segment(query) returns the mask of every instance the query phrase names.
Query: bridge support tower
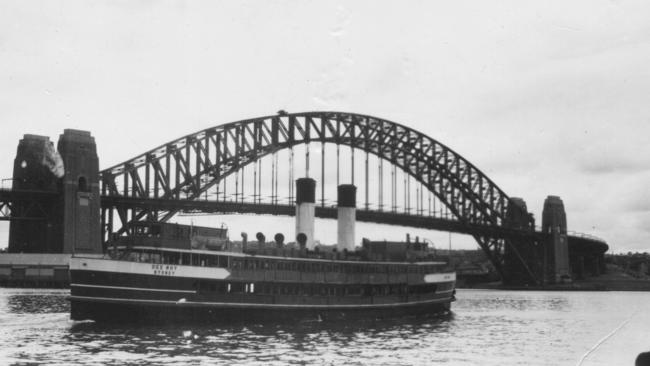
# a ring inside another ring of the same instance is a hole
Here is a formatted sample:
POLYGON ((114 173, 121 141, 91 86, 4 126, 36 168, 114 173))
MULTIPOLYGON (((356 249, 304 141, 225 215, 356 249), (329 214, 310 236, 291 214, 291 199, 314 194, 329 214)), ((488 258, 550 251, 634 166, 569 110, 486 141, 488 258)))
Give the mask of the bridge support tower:
POLYGON ((39 219, 29 220, 12 220, 10 226, 9 253, 102 253, 100 237, 100 220, 99 169, 95 141, 89 132, 67 129, 60 135, 56 151, 48 137, 27 134, 19 143, 14 165, 13 190, 31 190, 43 192, 53 192, 52 198, 34 199, 33 207, 37 207, 33 213, 39 219))
MULTIPOLYGON (((30 211, 25 213, 25 217, 21 220, 12 220, 10 224, 8 253, 62 253, 62 244, 60 236, 60 228, 57 224, 58 204, 57 199, 47 199, 39 202, 35 202, 30 211)), ((54 151, 54 146, 48 137, 30 134, 26 134, 19 142, 14 162, 12 190, 29 190, 57 192, 59 180, 45 164, 48 152, 54 151)))
POLYGON ((65 168, 65 172, 60 193, 62 204, 61 225, 63 233, 63 253, 92 253, 99 254, 103 253, 100 235, 100 215, 99 174, 99 165, 95 141, 90 132, 70 129, 66 129, 59 139, 58 144, 58 150, 62 157, 65 168))
POLYGON ((550 234, 545 244, 544 257, 544 278, 547 283, 560 283, 571 279, 571 270, 569 262, 569 255, 566 214, 562 200, 557 196, 548 196, 545 201, 542 216, 542 232, 550 234))
MULTIPOLYGON (((539 279, 540 268, 539 267, 540 248, 531 236, 518 236, 516 237, 511 237, 505 240, 504 256, 504 283, 512 285, 535 284, 535 281, 539 279)), ((533 215, 527 211, 527 206, 524 200, 520 198, 512 197, 509 200, 508 210, 507 208, 505 226, 512 229, 523 230, 534 232, 535 223, 533 215)))

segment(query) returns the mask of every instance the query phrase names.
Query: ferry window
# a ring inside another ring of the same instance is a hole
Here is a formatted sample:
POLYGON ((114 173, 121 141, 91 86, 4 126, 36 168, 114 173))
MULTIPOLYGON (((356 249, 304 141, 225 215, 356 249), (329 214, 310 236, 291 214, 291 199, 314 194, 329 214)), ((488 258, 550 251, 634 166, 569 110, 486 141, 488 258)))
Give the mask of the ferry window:
POLYGON ((160 236, 161 229, 159 225, 152 225, 151 228, 151 233, 152 235, 157 237, 160 236))
POLYGON ((221 266, 220 265, 219 260, 220 260, 219 256, 209 256, 209 257, 211 261, 210 266, 217 267, 221 266))
POLYGON ((249 287, 249 289, 250 293, 254 293, 255 292, 255 288, 254 283, 251 283, 249 287))
POLYGON ((241 293, 245 291, 245 287, 243 283, 233 283, 231 284, 230 285, 230 291, 228 292, 235 293, 241 293))
POLYGON ((348 286, 346 290, 348 295, 360 295, 361 293, 360 288, 357 286, 348 286))
POLYGON ((363 293, 365 296, 369 296, 372 295, 372 287, 371 285, 367 285, 363 287, 363 293))

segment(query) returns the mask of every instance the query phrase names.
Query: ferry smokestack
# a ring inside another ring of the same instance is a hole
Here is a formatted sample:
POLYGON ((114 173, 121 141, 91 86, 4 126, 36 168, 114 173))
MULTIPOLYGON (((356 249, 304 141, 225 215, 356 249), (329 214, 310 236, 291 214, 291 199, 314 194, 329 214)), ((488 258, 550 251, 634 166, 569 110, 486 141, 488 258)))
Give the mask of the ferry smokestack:
POLYGON ((296 180, 296 236, 301 233, 305 234, 307 238, 306 243, 306 248, 312 250, 314 249, 314 228, 315 206, 315 191, 316 181, 310 178, 301 178, 296 180))
POLYGON ((338 207, 337 211, 338 221, 337 249, 340 251, 347 249, 349 251, 353 251, 355 247, 355 234, 356 212, 356 186, 347 184, 338 186, 338 207))

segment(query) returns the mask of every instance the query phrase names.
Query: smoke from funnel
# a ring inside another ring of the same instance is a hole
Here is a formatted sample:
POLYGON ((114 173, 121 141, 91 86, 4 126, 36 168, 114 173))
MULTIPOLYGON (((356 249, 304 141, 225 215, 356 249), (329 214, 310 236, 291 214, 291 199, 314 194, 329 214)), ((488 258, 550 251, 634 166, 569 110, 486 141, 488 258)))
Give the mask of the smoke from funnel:
POLYGON ((52 142, 46 142, 45 144, 43 157, 42 164, 46 166, 57 178, 62 178, 65 173, 64 164, 61 156, 58 151, 56 151, 52 142))

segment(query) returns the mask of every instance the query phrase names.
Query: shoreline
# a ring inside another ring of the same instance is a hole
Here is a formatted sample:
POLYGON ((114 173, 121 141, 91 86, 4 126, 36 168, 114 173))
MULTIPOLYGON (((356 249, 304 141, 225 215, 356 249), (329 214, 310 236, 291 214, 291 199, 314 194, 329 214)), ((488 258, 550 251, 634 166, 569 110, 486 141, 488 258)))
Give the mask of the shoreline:
POLYGON ((500 282, 480 283, 474 283, 470 284, 464 283, 458 283, 456 288, 463 289, 479 289, 502 290, 527 291, 620 291, 641 292, 650 291, 650 280, 642 279, 590 279, 588 280, 582 280, 571 283, 540 286, 505 285, 500 282))

